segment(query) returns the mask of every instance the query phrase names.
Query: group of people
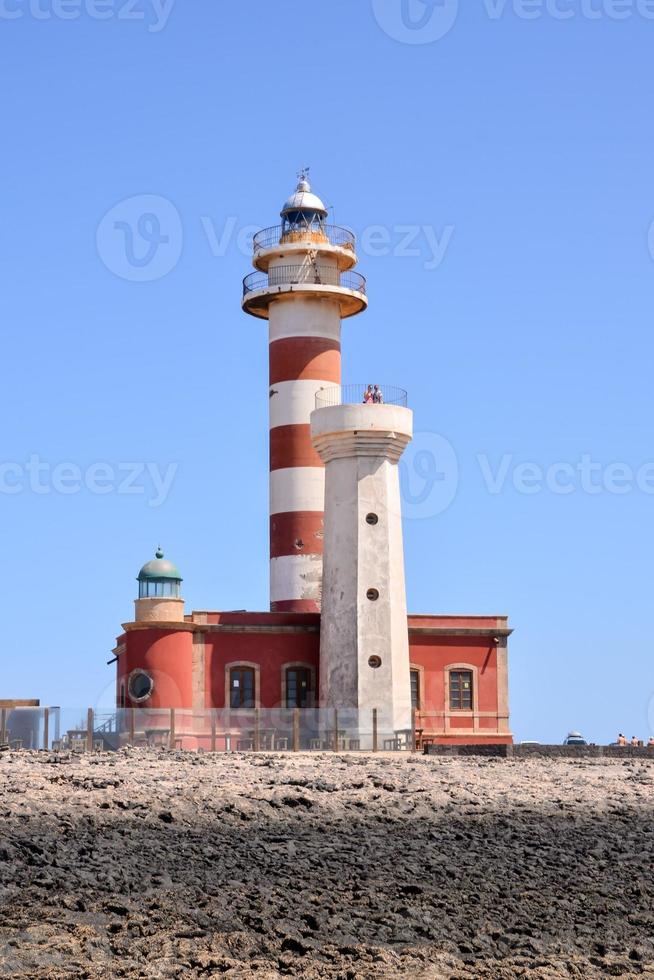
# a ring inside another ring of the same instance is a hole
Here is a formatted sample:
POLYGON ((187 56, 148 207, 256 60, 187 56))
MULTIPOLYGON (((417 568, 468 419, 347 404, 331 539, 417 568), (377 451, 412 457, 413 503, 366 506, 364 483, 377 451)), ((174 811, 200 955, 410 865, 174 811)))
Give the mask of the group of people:
POLYGON ((619 733, 617 740, 617 745, 621 746, 625 746, 629 744, 635 747, 645 744, 649 747, 654 747, 654 737, 650 737, 646 743, 642 742, 634 735, 629 743, 623 733, 619 733))
POLYGON ((383 404, 383 394, 381 389, 378 384, 372 385, 369 384, 365 390, 363 400, 363 404, 383 404))

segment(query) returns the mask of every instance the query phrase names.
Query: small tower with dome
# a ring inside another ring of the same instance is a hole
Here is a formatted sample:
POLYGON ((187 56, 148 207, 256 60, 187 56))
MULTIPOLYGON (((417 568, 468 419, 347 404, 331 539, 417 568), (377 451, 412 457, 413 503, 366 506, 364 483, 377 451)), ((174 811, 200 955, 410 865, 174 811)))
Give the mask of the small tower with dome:
POLYGON ((165 558, 164 552, 159 546, 154 558, 146 563, 141 569, 137 578, 139 585, 139 595, 135 602, 135 621, 158 622, 166 621, 179 622, 184 620, 184 601, 181 595, 182 576, 177 568, 170 560, 165 558))

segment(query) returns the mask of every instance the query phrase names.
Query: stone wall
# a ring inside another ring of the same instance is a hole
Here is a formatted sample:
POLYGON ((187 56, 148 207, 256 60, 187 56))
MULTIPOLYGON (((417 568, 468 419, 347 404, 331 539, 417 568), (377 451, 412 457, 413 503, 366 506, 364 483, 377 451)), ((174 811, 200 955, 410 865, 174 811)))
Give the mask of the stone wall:
POLYGON ((447 757, 477 756, 521 759, 530 758, 601 758, 624 759, 634 758, 654 760, 654 747, 610 746, 593 745, 583 746, 549 745, 514 745, 489 744, 485 745, 427 745, 424 751, 424 755, 447 757))

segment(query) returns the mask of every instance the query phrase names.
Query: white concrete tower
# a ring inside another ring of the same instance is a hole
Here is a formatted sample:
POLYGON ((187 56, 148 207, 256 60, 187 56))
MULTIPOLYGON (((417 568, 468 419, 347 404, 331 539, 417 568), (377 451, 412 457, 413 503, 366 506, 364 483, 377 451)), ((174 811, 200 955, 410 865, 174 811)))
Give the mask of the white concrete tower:
POLYGON ((379 723, 386 732, 411 729, 410 672, 398 461, 412 437, 412 412, 406 408, 406 393, 396 390, 391 393, 392 404, 362 404, 364 387, 356 389, 329 389, 319 393, 311 420, 312 442, 326 466, 325 510, 325 544, 320 646, 320 702, 324 707, 380 709, 379 723))
POLYGON ((306 172, 302 172, 296 191, 284 204, 281 224, 261 231, 254 238, 253 264, 258 271, 244 279, 242 307, 246 312, 269 321, 270 401, 270 606, 273 611, 315 612, 320 610, 323 542, 324 467, 311 442, 310 417, 318 388, 340 384, 340 341, 341 319, 357 314, 366 308, 365 279, 351 270, 357 262, 354 236, 347 230, 326 223, 327 211, 321 200, 311 191, 306 172))

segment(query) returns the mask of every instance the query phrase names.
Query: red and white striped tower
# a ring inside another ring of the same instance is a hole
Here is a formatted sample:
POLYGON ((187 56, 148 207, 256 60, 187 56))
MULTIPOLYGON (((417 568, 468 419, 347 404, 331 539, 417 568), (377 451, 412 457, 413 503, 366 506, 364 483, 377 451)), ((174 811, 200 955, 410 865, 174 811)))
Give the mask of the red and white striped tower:
POLYGON ((317 390, 341 383, 340 335, 342 319, 359 313, 367 307, 364 278, 351 270, 356 265, 355 240, 352 232, 326 223, 327 211, 322 201, 312 192, 304 170, 296 189, 281 211, 282 224, 261 231, 254 238, 253 264, 257 271, 244 279, 242 307, 246 312, 269 321, 270 405, 270 606, 272 611, 315 612, 321 608, 324 497, 324 466, 311 442, 310 421, 317 390))

